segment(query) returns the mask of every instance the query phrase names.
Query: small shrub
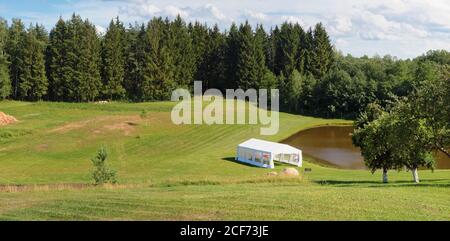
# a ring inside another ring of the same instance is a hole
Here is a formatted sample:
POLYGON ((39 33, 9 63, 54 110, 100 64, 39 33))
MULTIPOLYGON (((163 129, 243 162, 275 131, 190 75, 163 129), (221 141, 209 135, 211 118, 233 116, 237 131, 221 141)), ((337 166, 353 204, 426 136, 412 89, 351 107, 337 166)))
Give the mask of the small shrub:
POLYGON ((143 119, 147 118, 147 112, 145 109, 141 111, 140 117, 143 119))
POLYGON ((96 185, 109 184, 113 184, 117 183, 116 178, 116 172, 108 167, 106 163, 106 162, 108 155, 106 149, 103 147, 101 147, 98 152, 96 156, 93 158, 91 160, 94 166, 94 169, 91 174, 94 181, 96 185))

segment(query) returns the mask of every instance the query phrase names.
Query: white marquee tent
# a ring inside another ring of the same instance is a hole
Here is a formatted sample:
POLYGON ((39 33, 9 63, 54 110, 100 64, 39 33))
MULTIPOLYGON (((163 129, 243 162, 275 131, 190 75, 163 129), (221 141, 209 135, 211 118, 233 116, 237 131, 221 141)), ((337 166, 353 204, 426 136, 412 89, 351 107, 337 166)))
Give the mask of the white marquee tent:
POLYGON ((274 161, 276 161, 291 164, 300 167, 302 166, 302 151, 289 145, 255 139, 250 139, 238 145, 237 150, 236 160, 242 162, 261 167, 268 168, 274 168, 274 161))

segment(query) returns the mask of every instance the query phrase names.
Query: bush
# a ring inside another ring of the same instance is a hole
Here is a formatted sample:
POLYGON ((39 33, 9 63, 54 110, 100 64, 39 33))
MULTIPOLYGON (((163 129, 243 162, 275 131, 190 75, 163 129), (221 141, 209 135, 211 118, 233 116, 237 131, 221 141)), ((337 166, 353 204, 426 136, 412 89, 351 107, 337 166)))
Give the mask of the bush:
POLYGON ((117 183, 116 176, 116 172, 108 167, 106 163, 106 160, 108 156, 106 149, 103 147, 101 147, 98 152, 96 156, 93 158, 91 160, 94 166, 94 169, 91 174, 94 181, 96 185, 100 185, 108 183, 113 184, 117 183))

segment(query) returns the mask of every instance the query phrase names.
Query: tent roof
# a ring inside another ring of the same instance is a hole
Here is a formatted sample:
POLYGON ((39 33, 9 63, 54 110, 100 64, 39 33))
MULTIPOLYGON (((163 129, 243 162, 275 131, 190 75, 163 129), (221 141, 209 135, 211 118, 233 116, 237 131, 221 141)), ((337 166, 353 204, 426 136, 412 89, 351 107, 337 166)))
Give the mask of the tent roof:
POLYGON ((275 153, 287 153, 285 154, 293 153, 297 153, 302 151, 298 149, 288 145, 284 144, 256 139, 250 139, 238 145, 238 147, 248 148, 250 149, 268 152, 275 153))

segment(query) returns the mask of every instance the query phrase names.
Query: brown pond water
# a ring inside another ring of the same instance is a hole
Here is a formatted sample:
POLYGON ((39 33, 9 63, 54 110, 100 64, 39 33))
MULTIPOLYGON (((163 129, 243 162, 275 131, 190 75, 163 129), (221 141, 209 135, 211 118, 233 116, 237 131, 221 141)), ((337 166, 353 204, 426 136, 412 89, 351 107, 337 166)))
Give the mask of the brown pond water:
MULTIPOLYGON (((347 169, 366 169, 359 149, 353 146, 350 134, 353 132, 353 127, 345 126, 325 126, 304 130, 294 135, 283 141, 283 143, 302 149, 303 155, 311 157, 320 163, 329 166, 347 169)), ((437 169, 450 169, 450 158, 441 153, 438 153, 437 164, 437 169)))

